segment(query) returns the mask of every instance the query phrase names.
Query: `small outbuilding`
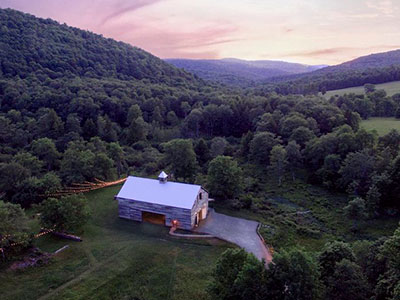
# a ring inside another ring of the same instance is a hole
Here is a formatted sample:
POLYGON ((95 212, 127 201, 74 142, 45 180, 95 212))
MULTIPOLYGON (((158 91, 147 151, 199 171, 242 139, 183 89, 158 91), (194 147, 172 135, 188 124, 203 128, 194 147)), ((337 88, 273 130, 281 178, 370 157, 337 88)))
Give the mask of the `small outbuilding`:
POLYGON ((163 170, 157 179, 152 179, 130 176, 127 179, 116 197, 119 205, 119 217, 139 221, 146 221, 171 226, 175 225, 180 228, 189 230, 200 223, 199 222, 207 217, 208 207, 208 192, 199 185, 174 182, 168 181, 168 176, 163 170))

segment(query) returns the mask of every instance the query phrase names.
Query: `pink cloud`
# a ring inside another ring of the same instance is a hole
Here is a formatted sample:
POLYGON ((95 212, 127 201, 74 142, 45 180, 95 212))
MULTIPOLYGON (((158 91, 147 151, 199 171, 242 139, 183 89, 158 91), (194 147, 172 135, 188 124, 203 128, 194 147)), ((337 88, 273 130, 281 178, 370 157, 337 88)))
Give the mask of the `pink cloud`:
POLYGON ((124 3, 127 1, 123 1, 123 3, 118 3, 114 6, 115 11, 113 11, 108 15, 100 21, 99 25, 102 26, 106 25, 107 23, 113 19, 117 18, 123 14, 129 13, 149 5, 150 5, 154 4, 163 0, 135 0, 137 1, 133 4, 128 5, 124 3))

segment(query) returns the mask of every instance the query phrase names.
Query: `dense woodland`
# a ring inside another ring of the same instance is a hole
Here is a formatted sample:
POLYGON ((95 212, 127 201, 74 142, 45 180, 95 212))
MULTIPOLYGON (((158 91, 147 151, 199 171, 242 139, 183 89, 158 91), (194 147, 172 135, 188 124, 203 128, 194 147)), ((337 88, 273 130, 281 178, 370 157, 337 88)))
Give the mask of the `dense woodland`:
MULTIPOLYGON (((381 137, 360 128, 360 120, 375 116, 400 116, 400 95, 389 96, 368 84, 366 96, 348 95, 327 100, 313 95, 289 95, 250 89, 245 91, 212 86, 184 71, 180 70, 137 48, 84 31, 10 10, 0 10, 0 215, 10 221, 9 226, 0 226, 1 246, 6 247, 12 242, 21 239, 21 233, 28 240, 23 209, 39 203, 47 211, 75 211, 83 205, 78 198, 75 208, 60 208, 60 202, 45 197, 64 186, 97 179, 112 180, 131 174, 154 176, 161 168, 171 172, 175 180, 204 184, 219 202, 245 209, 251 207, 261 197, 257 189, 266 174, 276 180, 276 184, 301 178, 311 184, 323 186, 333 192, 349 194, 349 202, 343 212, 356 221, 399 214, 400 206, 400 132, 394 131, 381 137)), ((210 290, 217 299, 262 299, 267 296, 273 299, 322 299, 350 299, 399 299, 400 292, 399 255, 400 251, 399 230, 392 237, 373 242, 361 242, 352 249, 347 244, 336 242, 328 245, 316 256, 297 249, 279 252, 275 264, 267 271, 254 258, 240 251, 226 253, 220 260, 214 275, 215 285, 210 290)), ((398 66, 380 70, 388 76, 400 76, 398 66)), ((333 78, 327 89, 342 87, 333 78)), ((43 224, 52 224, 50 215, 43 214, 43 224)), ((345 72, 340 74, 342 82, 349 80, 345 72)), ((371 69, 371 76, 382 76, 371 69)), ((359 77, 360 82, 365 83, 367 77, 359 77)), ((321 82, 314 83, 320 90, 321 82)))

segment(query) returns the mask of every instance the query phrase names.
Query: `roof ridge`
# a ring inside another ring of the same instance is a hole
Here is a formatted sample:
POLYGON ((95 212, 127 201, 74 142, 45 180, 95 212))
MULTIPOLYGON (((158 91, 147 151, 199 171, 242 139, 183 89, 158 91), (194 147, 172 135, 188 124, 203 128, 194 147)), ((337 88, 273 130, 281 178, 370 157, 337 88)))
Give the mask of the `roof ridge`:
MULTIPOLYGON (((188 185, 202 187, 201 185, 188 183, 182 182, 172 181, 170 180, 166 183, 163 184, 173 183, 176 184, 188 185)), ((142 177, 130 175, 129 177, 128 175, 128 179, 130 177, 143 179, 157 181, 158 183, 158 179, 152 178, 142 177)))

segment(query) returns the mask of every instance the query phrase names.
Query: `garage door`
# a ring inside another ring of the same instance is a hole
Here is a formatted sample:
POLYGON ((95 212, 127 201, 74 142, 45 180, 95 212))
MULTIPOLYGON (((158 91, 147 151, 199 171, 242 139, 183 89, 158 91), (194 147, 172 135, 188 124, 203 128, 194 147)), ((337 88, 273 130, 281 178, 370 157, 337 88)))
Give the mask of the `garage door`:
POLYGON ((145 222, 153 223, 154 224, 165 225, 165 215, 151 212, 142 211, 142 221, 145 222))

